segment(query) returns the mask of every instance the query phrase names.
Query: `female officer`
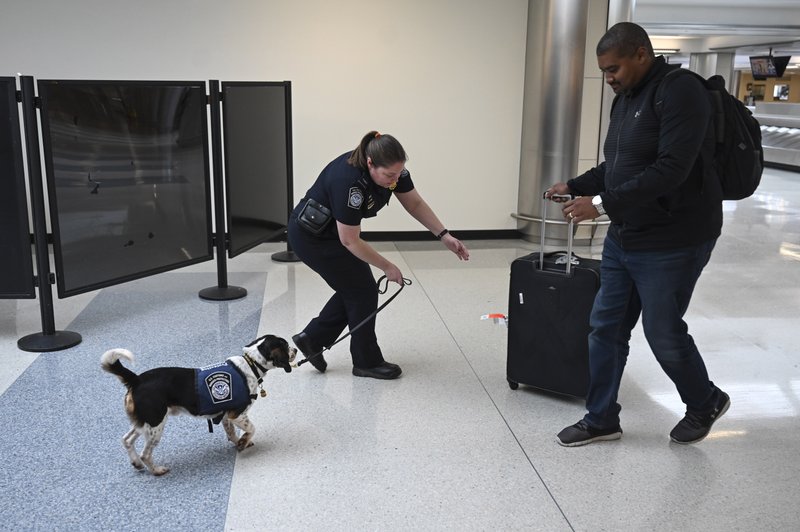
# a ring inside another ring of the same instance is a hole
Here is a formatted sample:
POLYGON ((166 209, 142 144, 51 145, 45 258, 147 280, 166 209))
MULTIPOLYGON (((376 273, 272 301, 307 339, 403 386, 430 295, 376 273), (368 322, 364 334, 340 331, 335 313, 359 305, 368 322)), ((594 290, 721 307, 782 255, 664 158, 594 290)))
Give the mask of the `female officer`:
MULTIPOLYGON (((291 214, 288 229, 288 238, 291 248, 303 262, 320 275, 335 292, 317 316, 292 340, 307 358, 321 351, 324 346, 331 346, 347 325, 352 330, 378 308, 378 288, 369 265, 382 269, 389 281, 403 283, 403 276, 398 267, 361 239, 361 219, 375 216, 394 193, 405 210, 435 235, 462 260, 468 260, 469 252, 462 242, 451 235, 415 189, 410 174, 404 167, 407 157, 403 147, 394 137, 371 131, 364 136, 356 149, 338 157, 328 164, 291 214)), ((375 335, 375 317, 352 332, 350 346, 354 375, 382 379, 395 379, 401 375, 401 367, 384 360, 375 335)), ((321 372, 325 371, 327 364, 321 354, 309 360, 321 372)))

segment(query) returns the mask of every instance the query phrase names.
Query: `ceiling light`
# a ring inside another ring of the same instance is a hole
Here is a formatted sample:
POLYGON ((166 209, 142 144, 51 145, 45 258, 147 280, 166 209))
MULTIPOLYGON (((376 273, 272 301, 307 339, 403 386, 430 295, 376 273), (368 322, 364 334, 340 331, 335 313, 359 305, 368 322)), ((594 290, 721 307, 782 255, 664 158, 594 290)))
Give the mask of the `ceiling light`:
POLYGON ((654 53, 658 55, 666 55, 679 53, 680 49, 668 48, 656 48, 655 50, 654 48, 654 53))

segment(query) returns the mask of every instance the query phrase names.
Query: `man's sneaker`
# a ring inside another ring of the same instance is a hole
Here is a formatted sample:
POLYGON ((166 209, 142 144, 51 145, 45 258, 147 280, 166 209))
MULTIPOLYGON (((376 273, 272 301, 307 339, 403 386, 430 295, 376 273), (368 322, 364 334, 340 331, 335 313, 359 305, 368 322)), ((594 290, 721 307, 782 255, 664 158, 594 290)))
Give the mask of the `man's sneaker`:
POLYGON ((582 446, 597 441, 620 439, 623 431, 619 425, 606 429, 595 429, 586 424, 584 419, 575 424, 562 430, 557 436, 557 441, 560 445, 569 447, 582 446))
POLYGON ((730 399, 727 393, 720 390, 719 396, 716 404, 712 412, 704 415, 699 415, 687 412, 685 416, 673 429, 670 434, 671 441, 681 444, 690 444, 699 442, 705 438, 709 433, 714 422, 725 414, 730 406, 730 399))

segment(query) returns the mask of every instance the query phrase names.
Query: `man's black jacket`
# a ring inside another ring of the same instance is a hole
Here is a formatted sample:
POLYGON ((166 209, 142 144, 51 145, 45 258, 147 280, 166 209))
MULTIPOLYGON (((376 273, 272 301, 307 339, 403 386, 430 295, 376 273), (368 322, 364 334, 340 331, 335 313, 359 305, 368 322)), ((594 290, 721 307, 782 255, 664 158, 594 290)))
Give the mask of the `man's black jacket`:
POLYGON ((660 101, 654 101, 657 88, 667 73, 679 67, 668 65, 660 55, 643 80, 630 91, 615 98, 604 148, 605 162, 568 182, 570 190, 576 195, 601 195, 604 207, 612 223, 609 229, 609 236, 616 239, 625 250, 664 250, 696 245, 718 237, 722 227, 721 190, 713 166, 714 141, 711 120, 712 105, 706 90, 693 76, 670 76, 665 82, 660 101))

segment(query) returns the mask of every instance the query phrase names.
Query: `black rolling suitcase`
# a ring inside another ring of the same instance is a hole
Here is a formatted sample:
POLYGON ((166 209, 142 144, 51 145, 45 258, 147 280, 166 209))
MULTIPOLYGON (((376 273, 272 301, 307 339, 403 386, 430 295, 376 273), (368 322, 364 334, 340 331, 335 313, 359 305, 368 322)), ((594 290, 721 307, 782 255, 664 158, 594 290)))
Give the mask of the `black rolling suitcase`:
POLYGON ((600 285, 600 260, 579 258, 572 254, 572 242, 573 226, 571 220, 568 229, 568 252, 544 253, 545 222, 543 219, 541 231, 541 251, 515 259, 511 264, 508 317, 507 379, 510 387, 515 390, 520 383, 552 392, 585 398, 588 390, 589 376, 588 349, 589 318, 594 299, 600 285))

